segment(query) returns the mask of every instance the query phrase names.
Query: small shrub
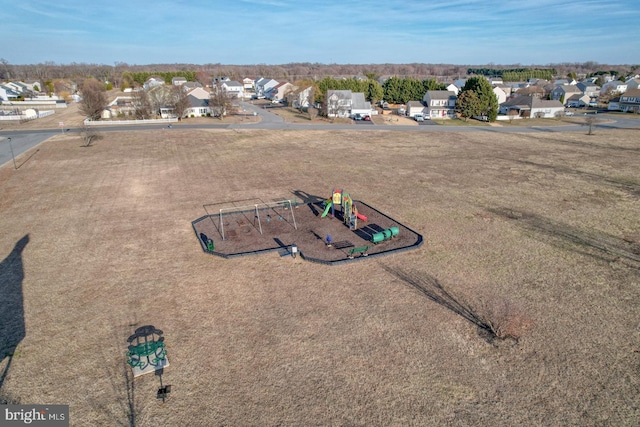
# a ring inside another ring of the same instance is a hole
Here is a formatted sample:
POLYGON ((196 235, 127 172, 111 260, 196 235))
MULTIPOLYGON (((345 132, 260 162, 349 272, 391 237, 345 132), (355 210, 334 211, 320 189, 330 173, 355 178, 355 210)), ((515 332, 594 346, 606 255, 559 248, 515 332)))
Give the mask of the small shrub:
POLYGON ((481 322, 492 335, 501 340, 508 339, 512 339, 518 341, 526 331, 532 326, 532 322, 522 309, 510 301, 504 298, 494 297, 490 297, 480 301, 478 306, 473 310, 481 322))

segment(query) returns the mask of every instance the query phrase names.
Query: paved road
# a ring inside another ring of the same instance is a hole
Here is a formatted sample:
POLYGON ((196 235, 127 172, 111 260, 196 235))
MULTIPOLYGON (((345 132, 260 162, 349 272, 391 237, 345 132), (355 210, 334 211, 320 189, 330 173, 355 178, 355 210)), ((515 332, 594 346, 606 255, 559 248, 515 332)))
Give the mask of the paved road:
MULTIPOLYGON (((282 118, 266 109, 241 101, 240 106, 249 114, 257 113, 261 119, 258 123, 214 124, 189 124, 185 123, 175 124, 171 131, 178 131, 182 129, 289 129, 302 130, 346 130, 373 131, 377 130, 407 132, 471 132, 469 131, 518 133, 545 132, 551 133, 585 131, 585 125, 578 124, 574 125, 570 124, 557 126, 524 126, 520 127, 508 126, 441 126, 437 125, 427 126, 390 126, 372 125, 355 127, 351 124, 296 124, 284 122, 282 118)), ((60 133, 61 129, 45 129, 43 130, 22 130, 0 131, 0 166, 12 161, 11 147, 15 156, 31 149, 52 136, 60 133), (7 139, 11 137, 11 145, 7 139)), ((600 118, 607 121, 594 125, 594 129, 640 129, 640 119, 630 118, 601 114, 600 118)), ((148 130, 166 128, 166 125, 156 124, 152 125, 137 125, 96 127, 100 132, 117 131, 148 130)), ((64 131, 75 132, 81 132, 80 128, 71 128, 64 131)), ((18 169, 26 159, 20 159, 17 164, 18 169)))

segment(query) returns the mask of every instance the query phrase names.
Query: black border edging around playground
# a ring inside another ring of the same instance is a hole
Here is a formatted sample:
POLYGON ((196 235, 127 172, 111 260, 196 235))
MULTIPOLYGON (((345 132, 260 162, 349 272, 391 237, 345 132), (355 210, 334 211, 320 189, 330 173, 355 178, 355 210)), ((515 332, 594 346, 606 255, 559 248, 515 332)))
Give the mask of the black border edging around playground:
MULTIPOLYGON (((365 256, 360 255, 356 257, 330 261, 323 260, 311 257, 306 257, 298 246, 298 252, 301 258, 307 261, 330 266, 334 265, 343 264, 359 261, 366 259, 389 255, 404 252, 419 248, 424 242, 424 237, 418 232, 389 216, 383 213, 377 209, 360 200, 354 200, 354 202, 360 203, 413 233, 417 236, 417 242, 411 245, 399 248, 386 250, 365 256)), ((199 236, 195 226, 199 222, 212 216, 210 215, 205 215, 191 222, 194 233, 199 242, 204 253, 220 257, 226 259, 255 255, 281 250, 286 247, 290 252, 291 245, 285 247, 281 246, 253 251, 242 252, 233 254, 223 254, 219 252, 209 251, 205 244, 199 236)))

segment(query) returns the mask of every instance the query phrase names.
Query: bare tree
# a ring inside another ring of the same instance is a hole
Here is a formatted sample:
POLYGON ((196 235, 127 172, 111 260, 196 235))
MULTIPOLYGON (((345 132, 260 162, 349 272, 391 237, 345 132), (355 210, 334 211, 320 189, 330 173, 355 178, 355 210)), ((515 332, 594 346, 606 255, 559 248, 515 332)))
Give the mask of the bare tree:
POLYGON ((182 86, 173 86, 171 93, 171 105, 173 108, 175 114, 178 118, 182 118, 189 107, 191 106, 188 94, 182 86))
POLYGON ((312 122, 318 115, 318 110, 314 107, 310 105, 307 110, 309 117, 309 118, 312 122))
POLYGON ((595 125, 599 122, 599 120, 595 114, 591 114, 586 116, 584 124, 586 126, 588 126, 588 135, 593 135, 593 129, 595 125))
POLYGON ((135 118, 141 120, 148 119, 152 116, 153 112, 153 107, 146 91, 142 90, 133 91, 132 102, 134 110, 134 114, 135 118))
POLYGON ((216 116, 222 120, 227 113, 227 112, 231 110, 233 106, 231 96, 227 92, 225 88, 221 86, 219 81, 214 87, 211 93, 210 98, 210 107, 212 110, 212 114, 216 116))
POLYGON ((81 134, 84 141, 83 147, 88 147, 92 144, 91 143, 98 139, 99 139, 99 134, 97 130, 91 126, 86 124, 84 124, 81 134))
POLYGON ((81 91, 82 97, 79 108, 81 112, 85 114, 90 120, 98 120, 101 116, 102 113, 108 105, 108 100, 106 95, 102 89, 102 85, 95 79, 87 79, 83 82, 81 91))

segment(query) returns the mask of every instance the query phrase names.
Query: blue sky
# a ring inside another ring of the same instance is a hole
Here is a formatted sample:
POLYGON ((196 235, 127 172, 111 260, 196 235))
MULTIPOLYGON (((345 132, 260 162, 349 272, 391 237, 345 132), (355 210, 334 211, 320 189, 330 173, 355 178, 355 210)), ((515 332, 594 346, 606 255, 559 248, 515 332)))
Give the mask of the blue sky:
POLYGON ((540 65, 592 61, 604 64, 640 64, 640 0, 634 0, 477 0, 370 0, 366 1, 330 0, 263 0, 207 1, 203 0, 147 1, 26 0, 17 1, 0 0, 3 22, 0 26, 1 56, 13 64, 27 64, 51 61, 60 64, 75 62, 113 65, 116 61, 134 64, 172 63, 279 64, 298 62, 350 64, 386 63, 440 63, 469 65, 502 64, 540 65))

